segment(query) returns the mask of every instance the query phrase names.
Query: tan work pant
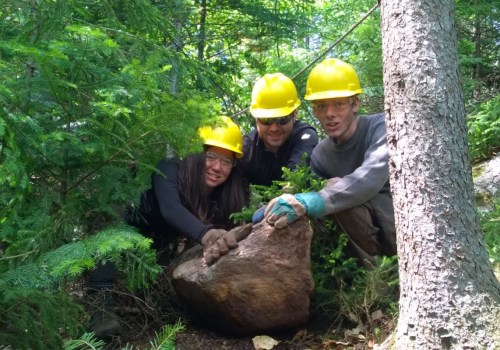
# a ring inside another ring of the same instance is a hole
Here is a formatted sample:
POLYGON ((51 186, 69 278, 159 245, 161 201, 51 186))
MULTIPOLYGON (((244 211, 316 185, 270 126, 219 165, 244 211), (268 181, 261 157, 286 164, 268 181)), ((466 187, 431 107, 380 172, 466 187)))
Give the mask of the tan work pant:
POLYGON ((379 193, 373 198, 362 205, 328 216, 336 221, 339 226, 347 235, 349 239, 347 250, 348 255, 358 258, 360 263, 369 268, 373 266, 375 261, 374 257, 383 255, 390 256, 397 254, 396 241, 396 236, 393 203, 390 194, 379 193))

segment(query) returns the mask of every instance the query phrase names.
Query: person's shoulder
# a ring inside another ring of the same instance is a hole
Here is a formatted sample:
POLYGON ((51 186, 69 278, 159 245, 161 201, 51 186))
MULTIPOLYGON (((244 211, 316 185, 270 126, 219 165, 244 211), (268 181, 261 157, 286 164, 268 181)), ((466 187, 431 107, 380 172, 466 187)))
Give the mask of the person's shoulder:
POLYGON ((249 141, 255 140, 257 133, 257 129, 255 128, 249 132, 243 135, 244 144, 245 143, 249 141))
POLYGON ((297 131, 310 129, 314 131, 315 133, 316 129, 313 126, 308 123, 304 121, 298 120, 296 120, 293 127, 297 131))
POLYGON ((253 155, 253 149, 258 148, 258 141, 257 143, 258 137, 257 131, 258 130, 254 129, 253 130, 243 136, 243 156, 244 160, 248 160, 251 155, 252 153, 253 155))
POLYGON ((385 113, 380 113, 372 115, 373 120, 373 124, 377 125, 381 125, 385 130, 385 113))
POLYGON ((376 113, 378 114, 364 115, 359 118, 360 122, 370 128, 378 127, 383 126, 385 129, 385 113, 376 113))
POLYGON ((157 163, 157 167, 161 166, 170 165, 178 165, 178 164, 180 160, 177 158, 161 158, 157 163))
POLYGON ((302 121, 296 121, 293 128, 293 134, 295 138, 303 139, 307 139, 311 138, 317 141, 318 140, 317 133, 316 129, 314 127, 307 123, 302 121))
POLYGON ((175 158, 163 158, 157 163, 156 168, 163 173, 169 173, 178 169, 179 161, 179 159, 175 158))
POLYGON ((362 116, 365 120, 369 121, 372 123, 384 122, 385 120, 385 113, 381 112, 383 113, 379 113, 367 115, 362 116))
POLYGON ((330 155, 333 150, 333 143, 329 137, 326 137, 319 141, 319 142, 314 148, 311 155, 311 164, 313 164, 318 165, 330 157, 327 156, 330 155))

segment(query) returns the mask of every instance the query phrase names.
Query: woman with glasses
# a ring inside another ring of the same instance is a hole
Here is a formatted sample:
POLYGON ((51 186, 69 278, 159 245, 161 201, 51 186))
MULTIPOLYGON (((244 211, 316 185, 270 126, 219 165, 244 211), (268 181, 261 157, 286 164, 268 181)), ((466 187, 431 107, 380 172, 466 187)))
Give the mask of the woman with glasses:
POLYGON ((141 195, 140 208, 129 222, 139 228, 144 234, 153 238, 155 248, 161 253, 166 250, 173 237, 181 236, 203 244, 207 264, 211 264, 220 256, 236 246, 236 241, 227 230, 235 226, 229 218, 232 213, 240 212, 248 202, 249 195, 248 186, 243 174, 240 159, 243 155, 242 148, 242 135, 238 126, 227 117, 223 117, 224 126, 215 128, 207 127, 200 128, 200 135, 204 141, 204 152, 190 155, 183 160, 163 159, 157 165, 159 172, 152 175, 152 187, 141 195))
MULTIPOLYGON (((222 126, 214 128, 210 127, 202 127, 199 132, 204 142, 204 152, 192 154, 181 160, 170 158, 163 159, 157 165, 158 172, 152 173, 152 187, 142 194, 139 208, 130 211, 126 219, 128 223, 137 227, 144 235, 153 238, 153 246, 158 252, 159 264, 167 264, 177 251, 178 237, 203 244, 204 257, 207 265, 213 264, 219 257, 237 246, 237 241, 229 229, 235 226, 230 219, 230 214, 239 212, 248 204, 249 194, 247 182, 243 174, 240 162, 242 155, 242 135, 238 126, 226 117, 222 117, 222 126)), ((103 291, 103 302, 91 316, 89 327, 99 339, 108 339, 121 333, 121 325, 118 318, 113 312, 112 292, 116 271, 113 264, 109 262, 97 267, 90 274, 88 282, 89 291, 103 291)))
POLYGON ((283 175, 282 168, 285 167, 293 170, 297 165, 309 165, 311 153, 318 142, 318 137, 315 129, 308 124, 297 120, 298 113, 297 109, 300 105, 296 88, 292 80, 281 73, 276 73, 265 75, 256 82, 253 88, 250 111, 256 122, 256 128, 244 137, 244 156, 243 161, 247 178, 251 184, 270 186, 274 180, 281 180, 283 175))

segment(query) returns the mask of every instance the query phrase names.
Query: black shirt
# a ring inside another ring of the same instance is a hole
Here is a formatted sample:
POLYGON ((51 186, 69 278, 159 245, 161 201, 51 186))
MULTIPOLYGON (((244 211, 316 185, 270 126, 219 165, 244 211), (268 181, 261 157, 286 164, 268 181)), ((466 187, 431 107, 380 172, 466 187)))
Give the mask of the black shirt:
POLYGON ((318 137, 315 129, 311 125, 297 120, 294 124, 292 133, 289 137, 276 153, 266 150, 264 143, 259 137, 256 129, 244 136, 243 145, 243 161, 245 174, 250 184, 270 186, 274 180, 281 180, 283 174, 282 167, 293 169, 298 165, 309 165, 312 151, 318 143, 318 137), (302 163, 302 157, 305 152, 307 155, 305 164, 302 163))
POLYGON ((140 220, 136 220, 130 224, 138 227, 147 233, 152 231, 156 234, 180 235, 199 242, 206 231, 214 227, 213 225, 203 223, 185 207, 182 203, 178 185, 178 161, 170 159, 168 160, 162 160, 156 165, 161 174, 155 172, 152 176, 152 188, 144 192, 141 197, 141 201, 139 210, 140 220))

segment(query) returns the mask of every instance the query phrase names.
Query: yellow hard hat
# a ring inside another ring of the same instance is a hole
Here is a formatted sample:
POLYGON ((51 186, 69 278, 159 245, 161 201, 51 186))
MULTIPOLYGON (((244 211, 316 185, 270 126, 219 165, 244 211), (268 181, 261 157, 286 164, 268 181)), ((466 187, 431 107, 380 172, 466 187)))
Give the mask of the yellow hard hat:
POLYGON ((220 117, 223 122, 223 126, 216 127, 204 126, 199 129, 199 135, 204 140, 204 144, 207 145, 219 147, 232 151, 235 153, 236 158, 241 158, 243 155, 242 147, 243 143, 243 139, 242 134, 238 126, 227 116, 222 116, 220 117))
POLYGON ((270 118, 287 116, 300 106, 297 90, 293 81, 282 73, 274 73, 272 74, 266 74, 256 82, 253 88, 250 111, 253 117, 258 118, 270 118))
POLYGON ((335 58, 327 58, 312 69, 307 79, 305 99, 308 100, 315 100, 333 98, 348 97, 363 93, 358 77, 352 65, 335 58))

